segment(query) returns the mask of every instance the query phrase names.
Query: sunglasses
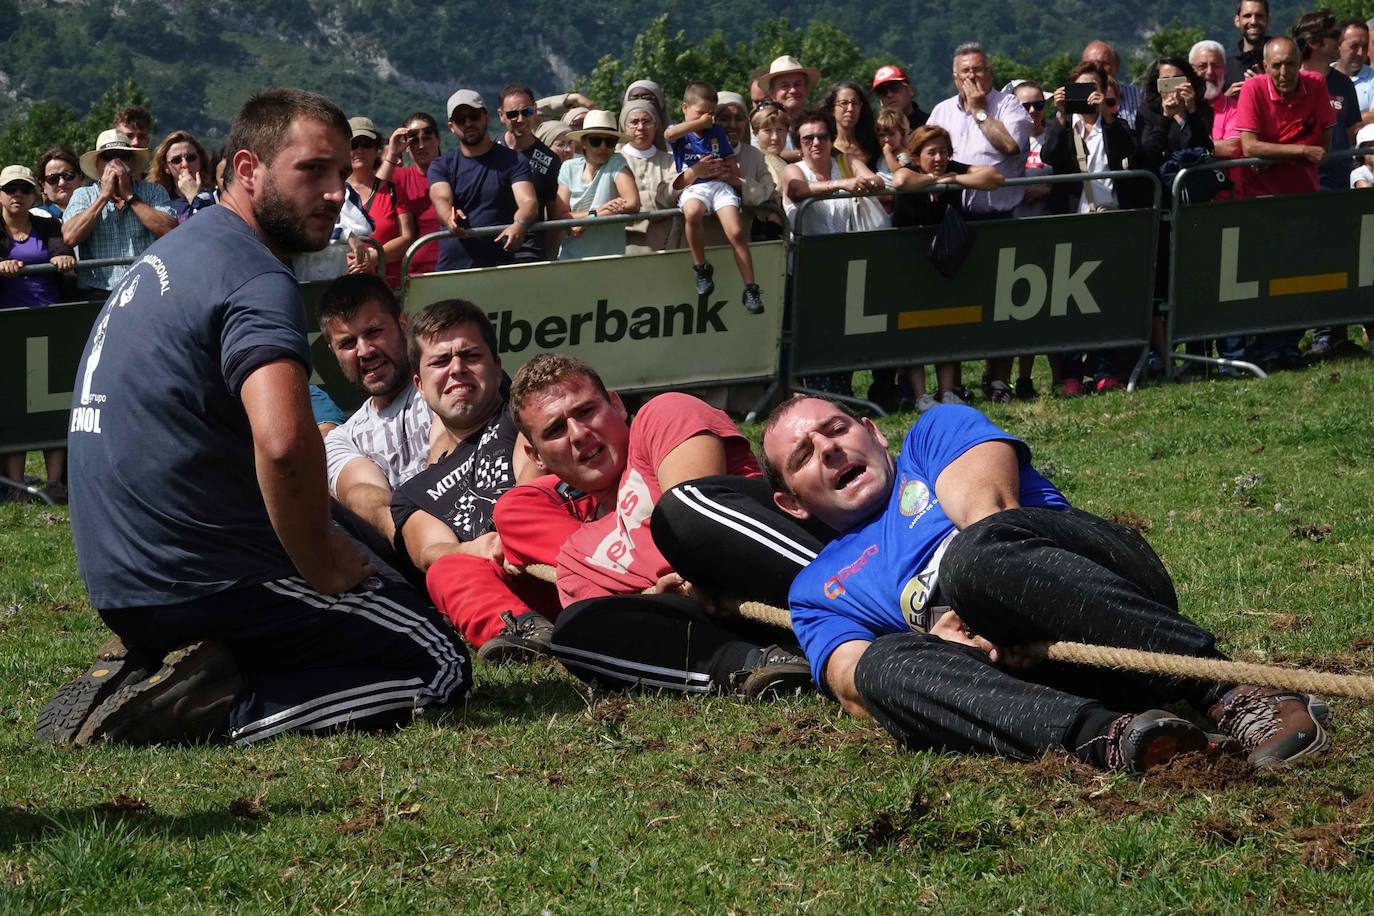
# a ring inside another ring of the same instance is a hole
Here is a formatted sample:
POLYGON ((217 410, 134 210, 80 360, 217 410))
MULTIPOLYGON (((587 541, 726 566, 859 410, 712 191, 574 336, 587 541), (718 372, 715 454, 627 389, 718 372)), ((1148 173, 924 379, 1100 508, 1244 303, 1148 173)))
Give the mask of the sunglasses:
POLYGON ((115 159, 125 162, 132 162, 134 158, 134 154, 126 151, 121 151, 117 152, 108 152, 99 154, 97 158, 97 162, 107 162, 115 159))
POLYGON ((823 141, 829 141, 831 138, 828 133, 820 133, 816 134, 799 135, 799 142, 803 145, 810 145, 814 143, 819 143, 823 141))
POLYGON ((592 148, 599 148, 603 146, 614 146, 618 138, 604 135, 588 135, 583 138, 582 143, 586 146, 592 148))
POLYGON ((477 122, 481 120, 485 110, 476 110, 470 109, 466 111, 455 111, 452 115, 450 119, 454 124, 459 125, 471 122, 477 122))
POLYGON ((753 110, 756 113, 764 110, 771 109, 779 111, 784 111, 783 105, 773 100, 763 100, 755 103, 753 110))
POLYGON ((505 110, 504 114, 507 120, 515 120, 519 118, 531 118, 535 116, 536 112, 536 108, 527 106, 519 109, 505 110))
POLYGON ((54 186, 61 182, 69 182, 74 180, 78 177, 78 173, 74 170, 69 169, 59 172, 46 175, 43 179, 44 183, 50 186, 54 186))
POLYGON ((35 191, 30 185, 24 182, 13 182, 0 188, 0 190, 9 195, 26 194, 32 195, 35 191))
POLYGON ((168 157, 167 162, 171 165, 179 165, 183 163, 192 164, 198 162, 200 157, 196 152, 190 152, 185 154, 168 157))
POLYGON ((365 137, 352 138, 351 145, 351 149, 372 149, 377 148, 378 144, 375 140, 365 137))
POLYGON ((880 85, 873 91, 880 96, 884 96, 908 85, 905 81, 891 81, 880 85))
POLYGON ((407 133, 407 138, 409 142, 415 142, 419 140, 429 140, 437 137, 437 130, 428 126, 423 128, 410 130, 407 133))
POLYGON ((1116 107, 1118 104, 1118 100, 1116 97, 1112 97, 1108 96, 1103 99, 1108 107, 1116 107))
POLYGON ((1022 102, 1023 107, 1027 112, 1034 111, 1041 111, 1045 109, 1046 105, 1046 101, 1042 99, 1037 101, 1022 102))

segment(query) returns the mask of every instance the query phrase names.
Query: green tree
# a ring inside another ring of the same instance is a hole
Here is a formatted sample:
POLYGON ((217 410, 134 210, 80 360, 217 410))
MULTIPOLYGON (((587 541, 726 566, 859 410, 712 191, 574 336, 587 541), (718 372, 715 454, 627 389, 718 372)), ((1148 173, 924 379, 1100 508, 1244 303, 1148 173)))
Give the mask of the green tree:
POLYGON ((148 97, 131 77, 109 87, 98 102, 92 106, 84 121, 80 121, 71 107, 61 102, 49 101, 36 102, 21 116, 13 117, 0 132, 0 165, 19 164, 33 166, 42 152, 54 145, 66 146, 79 154, 92 147, 100 132, 110 128, 116 112, 127 105, 149 105, 148 97))
POLYGON ((1186 59, 1189 51, 1193 45, 1205 37, 1203 29, 1185 25, 1176 16, 1168 24, 1157 29, 1147 36, 1145 44, 1133 54, 1131 71, 1138 79, 1142 77, 1150 65, 1159 58, 1167 56, 1177 56, 1186 59))

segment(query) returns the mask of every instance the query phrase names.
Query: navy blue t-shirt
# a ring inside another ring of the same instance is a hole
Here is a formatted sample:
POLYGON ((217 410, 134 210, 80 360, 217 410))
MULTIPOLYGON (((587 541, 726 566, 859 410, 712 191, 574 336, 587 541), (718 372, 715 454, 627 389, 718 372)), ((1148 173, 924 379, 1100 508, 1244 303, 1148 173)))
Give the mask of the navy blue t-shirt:
MULTIPOLYGON (((465 157, 459 148, 431 162, 427 175, 430 184, 447 183, 451 188, 454 207, 465 212, 468 228, 507 226, 513 222, 517 208, 511 184, 519 181, 533 182, 529 164, 524 156, 504 146, 494 144, 487 152, 477 157, 465 157)), ((471 239, 448 238, 441 241, 437 270, 441 271, 503 265, 514 259, 491 238, 471 239)))
MULTIPOLYGON (((677 170, 681 172, 691 167, 707 156, 723 159, 732 156, 734 152, 726 133, 719 125, 713 125, 703 133, 689 132, 672 142, 672 152, 677 170)), ((713 179, 699 178, 695 183, 702 183, 713 179)))
POLYGON ((842 642, 874 639, 883 634, 910 630, 938 582, 938 563, 956 530, 934 493, 940 472, 971 448, 986 441, 1007 441, 1015 447, 1019 460, 1019 499, 1022 506, 1063 509, 1070 505, 1057 489, 1030 466, 1030 449, 971 407, 941 405, 926 411, 908 432, 895 464, 895 478, 887 507, 870 521, 829 543, 794 580, 788 594, 793 628, 810 664, 814 680, 824 691, 823 670, 830 655, 842 642))
POLYGON ((77 371, 69 433, 71 525, 80 573, 95 609, 169 605, 294 574, 294 567, 270 524, 256 477, 252 434, 238 391, 250 372, 268 362, 289 357, 310 368, 304 309, 295 278, 233 210, 215 205, 152 244, 122 278, 95 322, 77 371))
MULTIPOLYGON (((1345 74, 1332 67, 1326 70, 1326 85, 1335 116, 1335 124, 1331 132, 1330 150, 1334 152, 1347 149, 1352 146, 1348 128, 1359 123, 1362 115, 1353 81, 1345 74)), ((1351 172, 1357 160, 1348 158, 1332 159, 1320 167, 1320 185, 1322 190, 1343 192, 1349 190, 1351 172)))

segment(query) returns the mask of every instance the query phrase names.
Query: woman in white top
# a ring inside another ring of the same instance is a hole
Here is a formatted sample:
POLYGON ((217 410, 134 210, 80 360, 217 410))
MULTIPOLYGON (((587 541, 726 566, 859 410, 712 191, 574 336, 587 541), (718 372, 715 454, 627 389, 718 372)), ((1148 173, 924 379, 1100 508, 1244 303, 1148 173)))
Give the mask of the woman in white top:
MULTIPOLYGON (((616 145, 630 138, 618 130, 614 116, 609 111, 595 110, 587 113, 583 128, 569 133, 569 139, 581 144, 585 155, 563 162, 558 179, 560 200, 572 211, 572 218, 607 216, 637 212, 640 208, 640 194, 634 177, 621 154, 615 152, 616 145)), ((625 253, 625 223, 616 223, 602 227, 592 226, 574 227, 564 239, 559 255, 559 260, 607 255, 616 255, 625 253)))
MULTIPOLYGON (((653 101, 637 99, 627 102, 620 112, 621 131, 630 138, 619 151, 635 179, 639 191, 641 210, 674 208, 679 194, 671 189, 676 172, 673 154, 658 148, 656 140, 662 133, 658 110, 653 101)), ((679 218, 630 223, 626 227, 626 254, 647 253, 681 247, 681 224, 679 218)))
MULTIPOLYGON (((797 227, 795 214, 800 203, 807 198, 843 191, 853 194, 866 190, 881 190, 885 184, 864 163, 855 158, 849 162, 854 173, 851 177, 842 176, 839 165, 832 157, 835 129, 832 117, 825 110, 811 109, 803 113, 793 131, 793 142, 801 151, 802 157, 799 162, 790 164, 783 170, 784 190, 783 196, 784 208, 795 231, 797 227)), ((851 230, 853 207, 849 198, 841 197, 817 201, 806 208, 803 231, 808 234, 837 233, 851 230)))

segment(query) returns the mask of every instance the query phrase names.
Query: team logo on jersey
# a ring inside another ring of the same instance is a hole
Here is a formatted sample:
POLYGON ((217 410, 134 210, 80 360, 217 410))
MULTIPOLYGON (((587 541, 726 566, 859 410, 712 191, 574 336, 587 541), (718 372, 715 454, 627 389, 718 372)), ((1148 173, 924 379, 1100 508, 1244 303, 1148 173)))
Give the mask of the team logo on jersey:
POLYGON ((859 572, 867 563, 871 557, 875 556, 880 552, 877 543, 868 546, 855 561, 842 568, 824 583, 823 590, 825 597, 832 600, 844 595, 846 590, 843 583, 849 578, 859 572))
POLYGON ((930 503, 930 491, 927 485, 922 481, 914 479, 908 480, 903 476, 900 487, 899 510, 904 516, 913 516, 922 512, 930 503))

